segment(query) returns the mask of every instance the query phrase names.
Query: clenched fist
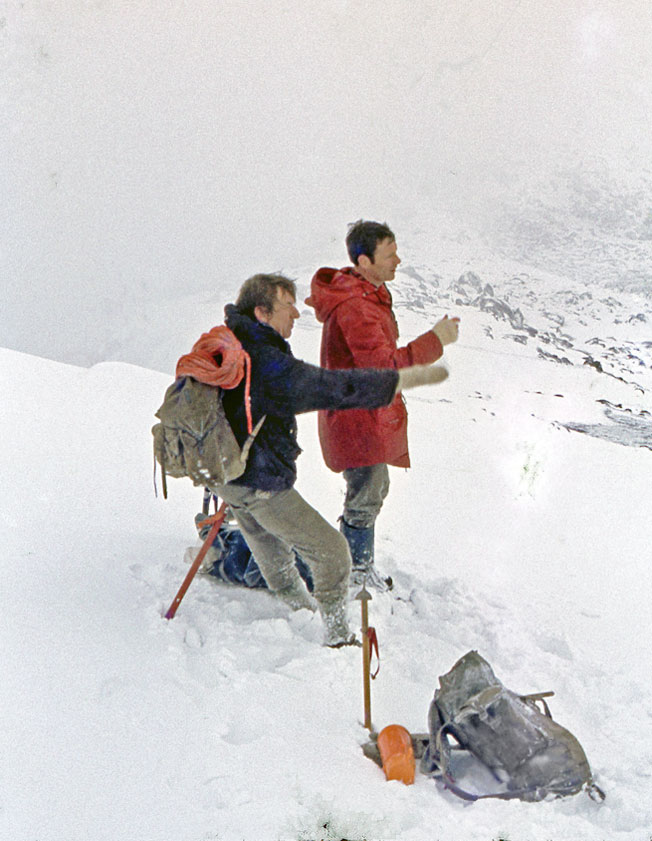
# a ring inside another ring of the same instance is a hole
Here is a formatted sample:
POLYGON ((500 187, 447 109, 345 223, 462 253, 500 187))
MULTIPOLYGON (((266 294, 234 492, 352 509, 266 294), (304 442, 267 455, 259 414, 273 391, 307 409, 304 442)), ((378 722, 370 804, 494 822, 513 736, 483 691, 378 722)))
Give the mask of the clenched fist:
POLYGON ((440 340, 443 347, 444 346, 457 341, 459 330, 459 323, 460 319, 457 317, 450 318, 446 315, 445 317, 435 324, 432 330, 440 340))

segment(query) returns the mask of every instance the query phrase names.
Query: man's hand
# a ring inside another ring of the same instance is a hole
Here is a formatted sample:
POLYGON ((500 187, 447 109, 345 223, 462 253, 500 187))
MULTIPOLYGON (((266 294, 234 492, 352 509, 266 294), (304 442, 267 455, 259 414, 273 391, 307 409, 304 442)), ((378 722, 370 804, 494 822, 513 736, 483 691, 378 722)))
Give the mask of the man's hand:
POLYGON ((424 385, 436 384, 444 381, 448 376, 448 372, 443 366, 435 365, 416 365, 400 369, 396 392, 400 392, 404 390, 424 385))
POLYGON ((443 347, 456 341, 458 337, 460 319, 457 317, 449 318, 447 315, 431 328, 440 340, 443 347))

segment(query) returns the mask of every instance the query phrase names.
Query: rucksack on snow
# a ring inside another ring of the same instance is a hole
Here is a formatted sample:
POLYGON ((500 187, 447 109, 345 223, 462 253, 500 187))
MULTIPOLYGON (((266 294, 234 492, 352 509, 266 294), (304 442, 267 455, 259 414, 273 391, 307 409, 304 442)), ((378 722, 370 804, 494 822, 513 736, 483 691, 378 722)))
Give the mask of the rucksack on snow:
POLYGON ((570 795, 585 789, 593 799, 604 799, 604 793, 595 785, 585 753, 576 738, 553 720, 544 698, 552 693, 523 696, 509 690, 498 680, 489 664, 475 651, 470 651, 459 660, 448 673, 440 677, 440 688, 436 690, 429 712, 429 742, 421 760, 421 772, 441 779, 445 786, 460 797, 472 801, 489 797, 505 799, 517 798, 528 801, 538 801, 549 795, 570 795), (449 735, 465 753, 465 760, 454 761, 449 735), (544 711, 538 709, 537 702, 543 703, 544 711))

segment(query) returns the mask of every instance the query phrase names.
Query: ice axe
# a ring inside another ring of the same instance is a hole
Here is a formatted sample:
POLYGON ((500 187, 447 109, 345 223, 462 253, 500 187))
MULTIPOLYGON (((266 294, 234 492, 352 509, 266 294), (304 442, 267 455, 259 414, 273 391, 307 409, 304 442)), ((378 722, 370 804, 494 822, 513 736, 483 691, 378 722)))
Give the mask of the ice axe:
POLYGON ((219 530, 226 516, 227 503, 223 502, 217 512, 212 516, 198 524, 200 526, 211 523, 211 528, 205 540, 187 574, 173 601, 165 615, 168 620, 174 617, 179 606, 194 577, 219 530))
POLYGON ((415 767, 415 756, 413 748, 413 737, 403 726, 394 724, 386 726, 379 734, 374 733, 371 717, 370 681, 377 676, 379 668, 371 675, 370 661, 373 648, 379 660, 378 643, 375 628, 368 625, 368 604, 373 598, 366 588, 366 583, 364 579, 362 588, 355 598, 361 602, 363 649, 363 682, 365 726, 370 732, 370 741, 362 746, 363 752, 383 769, 387 780, 399 780, 408 785, 414 783, 415 767))
POLYGON ((373 598, 366 588, 366 584, 363 580, 362 588, 355 598, 361 602, 361 621, 363 668, 364 725, 371 732, 373 728, 371 717, 371 698, 370 683, 371 679, 376 677, 379 667, 372 676, 370 666, 372 649, 375 648, 376 656, 379 657, 378 644, 375 628, 368 626, 368 604, 373 598))

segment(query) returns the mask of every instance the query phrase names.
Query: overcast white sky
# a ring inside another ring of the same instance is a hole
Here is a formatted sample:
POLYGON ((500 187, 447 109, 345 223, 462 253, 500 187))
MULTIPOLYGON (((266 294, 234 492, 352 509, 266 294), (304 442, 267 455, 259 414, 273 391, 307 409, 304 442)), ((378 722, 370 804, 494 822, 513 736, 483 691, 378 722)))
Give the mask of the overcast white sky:
POLYGON ((158 2, 150 0, 51 3, 10 1, 0 24, 3 53, 2 133, 3 137, 2 307, 0 345, 73 360, 133 303, 237 284, 253 271, 278 269, 339 250, 348 222, 361 216, 392 220, 414 218, 429 208, 449 210, 463 225, 470 224, 515 186, 538 181, 564 160, 591 168, 598 156, 617 174, 623 164, 631 170, 652 160, 652 7, 648 0, 550 0, 470 0, 457 6, 434 0, 309 0, 158 2))

